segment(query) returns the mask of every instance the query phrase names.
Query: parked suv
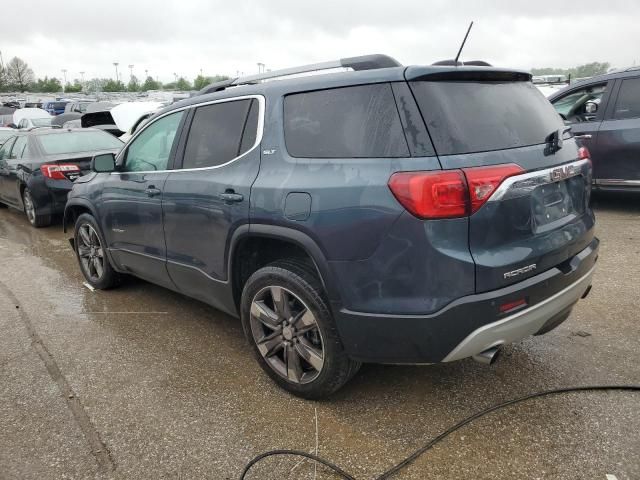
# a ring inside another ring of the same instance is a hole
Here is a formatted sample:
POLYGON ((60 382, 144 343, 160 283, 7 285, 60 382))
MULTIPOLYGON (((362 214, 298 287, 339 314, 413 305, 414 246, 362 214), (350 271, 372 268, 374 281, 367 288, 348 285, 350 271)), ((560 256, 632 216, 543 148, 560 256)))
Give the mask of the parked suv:
POLYGON ((566 319, 577 300, 588 293, 598 252, 590 203, 591 165, 586 148, 579 148, 556 112, 524 72, 477 66, 402 66, 389 57, 373 55, 225 81, 206 88, 199 95, 161 110, 141 128, 118 155, 101 155, 93 158, 93 173, 76 180, 65 210, 65 225, 74 225, 72 244, 86 280, 97 289, 117 286, 122 274, 134 275, 200 300, 239 318, 261 368, 284 389, 310 399, 330 394, 354 376, 361 362, 414 363, 446 362, 472 357, 489 364, 500 345, 550 330, 566 319), (335 67, 356 70, 261 82, 268 78, 335 67))
POLYGON ((572 131, 591 152, 593 163, 594 186, 598 189, 621 191, 640 191, 640 66, 594 77, 571 85, 548 97, 558 112, 572 127, 572 131))

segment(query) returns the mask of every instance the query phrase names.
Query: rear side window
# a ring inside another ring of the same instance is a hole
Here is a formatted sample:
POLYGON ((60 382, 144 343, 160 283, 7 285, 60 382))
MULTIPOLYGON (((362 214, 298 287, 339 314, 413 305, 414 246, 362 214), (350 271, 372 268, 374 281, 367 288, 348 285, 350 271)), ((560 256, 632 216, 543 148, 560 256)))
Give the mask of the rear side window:
POLYGON ((614 118, 619 119, 636 118, 640 117, 640 78, 623 79, 616 103, 614 114, 614 118))
POLYGON ((314 158, 408 157, 409 153, 390 84, 372 84, 359 86, 292 94, 285 97, 284 110, 285 142, 289 154, 295 157, 314 158))
POLYGON ((243 154, 253 146, 257 135, 258 101, 254 99, 249 99, 217 103, 196 108, 191 125, 185 151, 182 168, 203 168, 222 165, 243 154))
POLYGON ((563 121, 548 101, 531 82, 469 81, 411 81, 411 86, 425 121, 438 155, 461 154, 521 147, 544 143, 549 134, 564 127, 563 121))

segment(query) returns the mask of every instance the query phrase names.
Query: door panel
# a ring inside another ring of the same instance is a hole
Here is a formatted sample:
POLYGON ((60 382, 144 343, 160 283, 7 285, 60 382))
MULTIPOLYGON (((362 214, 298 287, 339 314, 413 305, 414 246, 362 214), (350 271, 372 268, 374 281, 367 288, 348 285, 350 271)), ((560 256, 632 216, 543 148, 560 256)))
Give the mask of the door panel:
POLYGON ((104 181, 99 206, 101 214, 102 228, 106 242, 118 267, 145 279, 169 288, 175 288, 169 277, 166 267, 166 251, 163 226, 162 197, 164 188, 175 153, 178 135, 182 128, 183 110, 162 117, 145 127, 118 158, 120 164, 119 171, 108 175, 104 181))
POLYGON ((167 268, 172 279, 180 291, 231 313, 234 309, 231 289, 228 283, 227 260, 231 237, 236 229, 249 221, 249 204, 251 187, 259 171, 260 159, 258 124, 262 125, 263 99, 249 99, 223 102, 196 108, 181 164, 195 167, 171 171, 165 185, 163 198, 164 228, 167 251, 167 268))
POLYGON ((594 179, 599 180, 629 180, 636 181, 640 180, 640 118, 635 119, 615 120, 604 120, 598 134, 598 160, 594 162, 594 179))
POLYGON ((7 202, 10 195, 8 191, 12 188, 11 173, 9 162, 9 155, 12 147, 15 141, 15 138, 10 138, 0 149, 0 199, 7 202))
POLYGON ((27 136, 19 136, 16 140, 6 161, 6 175, 3 177, 4 181, 3 196, 10 204, 22 206, 22 200, 20 196, 20 186, 18 182, 18 174, 21 169, 22 159, 22 154, 27 144, 27 136))
POLYGON ((604 184, 615 186, 624 185, 624 181, 638 182, 640 178, 640 77, 619 79, 612 108, 608 109, 606 118, 602 123, 598 138, 598 146, 601 151, 598 163, 594 162, 594 175, 597 180, 602 180, 604 184))
POLYGON ((107 244, 115 261, 120 268, 150 281, 173 288, 167 273, 165 263, 166 256, 162 218, 162 199, 161 192, 169 173, 132 173, 112 174, 104 183, 100 207, 102 221, 102 229, 107 244))

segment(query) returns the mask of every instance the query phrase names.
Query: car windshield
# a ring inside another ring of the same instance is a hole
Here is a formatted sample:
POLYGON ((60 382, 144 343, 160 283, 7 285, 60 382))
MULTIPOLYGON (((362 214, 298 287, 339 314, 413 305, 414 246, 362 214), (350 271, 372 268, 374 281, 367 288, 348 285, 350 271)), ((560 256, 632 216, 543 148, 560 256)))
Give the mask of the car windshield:
POLYGON ((38 136, 44 152, 49 155, 54 155, 68 153, 74 153, 94 151, 118 149, 122 147, 123 143, 115 137, 107 133, 99 131, 74 131, 62 133, 38 136))
POLYGON ((43 127, 50 126, 52 121, 52 118, 34 118, 30 120, 32 124, 37 127, 43 127))

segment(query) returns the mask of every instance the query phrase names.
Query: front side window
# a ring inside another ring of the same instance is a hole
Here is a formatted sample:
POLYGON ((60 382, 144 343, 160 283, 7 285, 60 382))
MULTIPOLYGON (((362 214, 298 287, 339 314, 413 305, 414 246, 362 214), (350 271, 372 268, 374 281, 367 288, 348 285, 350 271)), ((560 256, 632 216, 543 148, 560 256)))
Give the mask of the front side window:
POLYGON ((372 84, 366 85, 292 94, 285 97, 284 110, 285 142, 289 154, 295 157, 314 158, 409 157, 408 148, 390 84, 372 84))
POLYGON ((614 112, 614 119, 640 118, 640 78, 632 78, 623 80, 618 96, 614 112))
POLYGON ((135 138, 127 149, 125 162, 123 170, 128 172, 145 171, 152 171, 167 170, 169 159, 176 136, 184 111, 180 111, 175 113, 168 115, 154 122, 148 126, 135 138))
POLYGON ((562 117, 562 118, 571 122, 587 121, 591 121, 595 119, 597 110, 599 109, 602 98, 606 90, 607 83, 588 86, 572 92, 554 101, 553 105, 556 110, 562 117))
POLYGON ((183 168, 203 168, 222 165, 241 155, 250 149, 255 142, 257 131, 257 124, 259 104, 256 99, 246 99, 219 103, 203 106, 196 109, 189 133, 183 161, 183 168))

